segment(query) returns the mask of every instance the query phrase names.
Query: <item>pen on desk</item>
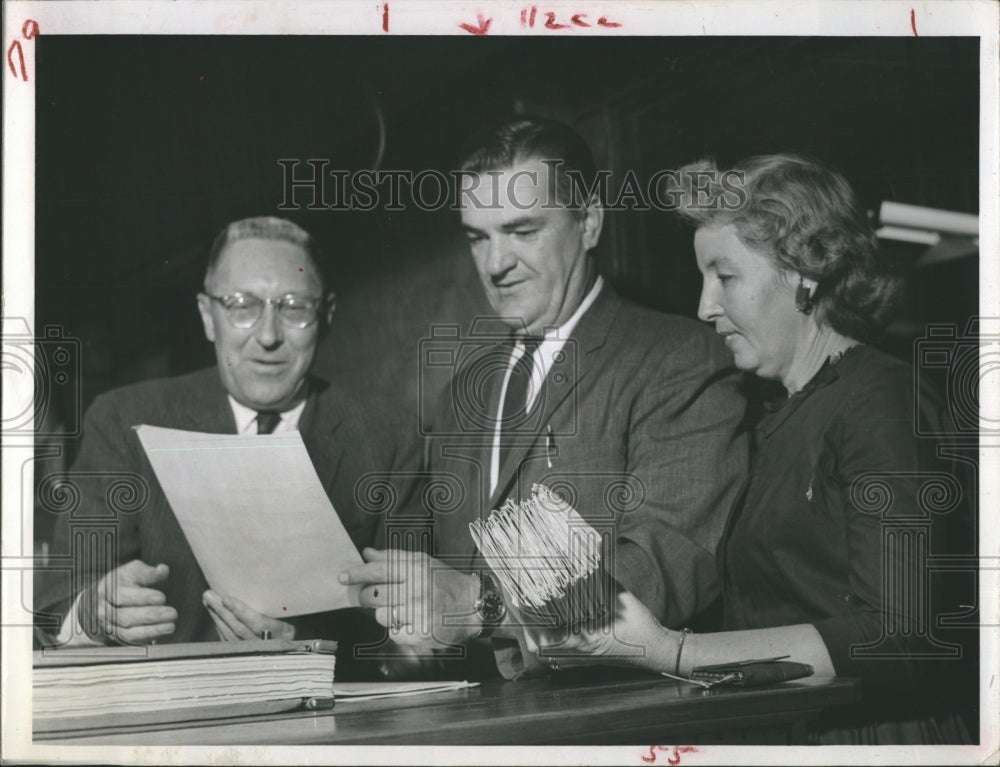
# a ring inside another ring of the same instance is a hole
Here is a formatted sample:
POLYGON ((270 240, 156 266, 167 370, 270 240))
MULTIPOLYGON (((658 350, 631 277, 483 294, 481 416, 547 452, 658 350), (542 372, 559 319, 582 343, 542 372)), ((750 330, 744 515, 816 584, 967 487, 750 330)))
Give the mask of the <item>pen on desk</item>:
POLYGON ((553 468, 551 457, 555 450, 555 445, 553 432, 551 424, 547 424, 547 464, 549 469, 553 468))

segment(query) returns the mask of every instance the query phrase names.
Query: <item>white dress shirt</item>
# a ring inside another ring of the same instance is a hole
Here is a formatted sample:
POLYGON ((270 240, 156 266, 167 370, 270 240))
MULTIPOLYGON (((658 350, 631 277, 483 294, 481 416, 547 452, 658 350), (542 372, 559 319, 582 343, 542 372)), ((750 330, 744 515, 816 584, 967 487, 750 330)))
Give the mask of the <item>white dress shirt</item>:
MULTIPOLYGON (((257 434, 257 426, 256 421, 257 411, 241 404, 230 395, 228 399, 236 422, 237 434, 242 435, 252 435, 257 434)), ((274 429, 274 433, 297 431, 300 418, 307 402, 304 400, 291 409, 280 413, 280 420, 274 429)))
MULTIPOLYGON (((561 351, 580 319, 593 304, 604 284, 603 278, 598 276, 593 286, 573 314, 563 325, 545 330, 543 339, 534 352, 532 370, 527 389, 526 413, 530 413, 538 397, 556 354, 561 351)), ((501 424, 507 387, 512 370, 525 351, 524 343, 518 341, 511 354, 503 380, 496 418, 490 465, 490 496, 495 491, 499 478, 500 444, 501 424)))

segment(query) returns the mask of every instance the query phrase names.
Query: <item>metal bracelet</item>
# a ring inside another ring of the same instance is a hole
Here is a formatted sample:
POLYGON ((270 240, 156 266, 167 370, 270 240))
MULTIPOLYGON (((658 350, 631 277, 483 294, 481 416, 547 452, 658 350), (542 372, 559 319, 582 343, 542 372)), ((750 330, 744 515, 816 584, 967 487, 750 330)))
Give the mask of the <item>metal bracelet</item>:
POLYGON ((679 675, 681 656, 683 649, 684 643, 688 634, 692 633, 690 628, 685 628, 680 630, 680 638, 675 662, 674 675, 679 675))

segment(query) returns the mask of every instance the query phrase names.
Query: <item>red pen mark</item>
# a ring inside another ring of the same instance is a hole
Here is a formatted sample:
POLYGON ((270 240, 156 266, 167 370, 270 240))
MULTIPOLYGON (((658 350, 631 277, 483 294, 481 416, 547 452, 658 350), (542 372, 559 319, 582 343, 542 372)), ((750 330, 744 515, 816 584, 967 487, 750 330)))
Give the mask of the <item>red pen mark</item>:
POLYGON ((567 27, 569 25, 557 23, 555 19, 555 12, 546 12, 547 19, 545 23, 545 27, 549 29, 562 29, 567 27))
MULTIPOLYGON (((587 20, 588 13, 581 12, 572 14, 567 21, 558 21, 557 12, 542 11, 546 19, 544 25, 545 29, 558 30, 570 28, 570 26, 588 28, 595 26, 587 20)), ((520 15, 521 27, 534 28, 537 10, 537 6, 531 6, 530 11, 527 7, 521 9, 520 15)), ((599 26, 613 28, 622 27, 621 23, 609 21, 607 16, 601 16, 596 23, 599 26)))
POLYGON ((287 607, 286 606, 282 606, 282 610, 285 611, 287 611, 287 607))
POLYGON ((488 32, 492 19, 484 19, 483 15, 479 12, 478 17, 478 26, 475 26, 461 22, 458 26, 471 34, 478 36, 485 36, 488 32))
POLYGON ((915 17, 915 10, 911 8, 910 13, 910 17, 911 27, 914 36, 919 36, 916 28, 915 17))
POLYGON ((12 55, 16 50, 19 60, 22 80, 26 82, 28 80, 23 53, 21 46, 20 41, 15 39, 8 48, 7 53, 7 61, 12 74, 17 77, 17 72, 12 55))
MULTIPOLYGON (((14 77, 18 77, 18 66, 16 65, 13 57, 16 52, 22 81, 27 82, 29 78, 26 70, 26 66, 23 49, 20 40, 14 39, 7 50, 7 63, 14 77)), ((22 36, 25 40, 30 40, 37 36, 40 31, 38 23, 35 20, 27 19, 22 26, 21 32, 22 36)))
POLYGON ((389 3, 384 3, 382 11, 382 28, 385 33, 389 32, 389 3))
POLYGON ((658 745, 649 747, 649 754, 640 756, 641 760, 649 765, 655 762, 657 758, 656 751, 673 751, 667 757, 667 763, 672 767, 677 767, 681 762, 681 756, 686 753, 698 753, 698 748, 689 746, 666 746, 658 745))

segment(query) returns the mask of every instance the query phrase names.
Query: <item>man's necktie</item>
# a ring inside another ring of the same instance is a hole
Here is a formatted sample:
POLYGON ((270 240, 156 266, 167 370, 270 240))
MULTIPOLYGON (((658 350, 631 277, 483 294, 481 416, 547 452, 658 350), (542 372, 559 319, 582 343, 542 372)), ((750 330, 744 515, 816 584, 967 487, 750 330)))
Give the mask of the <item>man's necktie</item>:
POLYGON ((533 370, 533 355, 539 344, 541 339, 527 337, 520 340, 524 346, 524 352, 513 366, 508 381, 503 405, 500 428, 499 464, 501 469, 515 442, 517 434, 523 434, 526 418, 526 404, 529 384, 533 370))
POLYGON ((274 411, 258 411, 256 419, 257 423, 257 434, 269 434, 273 433, 277 425, 281 419, 281 414, 274 411))

